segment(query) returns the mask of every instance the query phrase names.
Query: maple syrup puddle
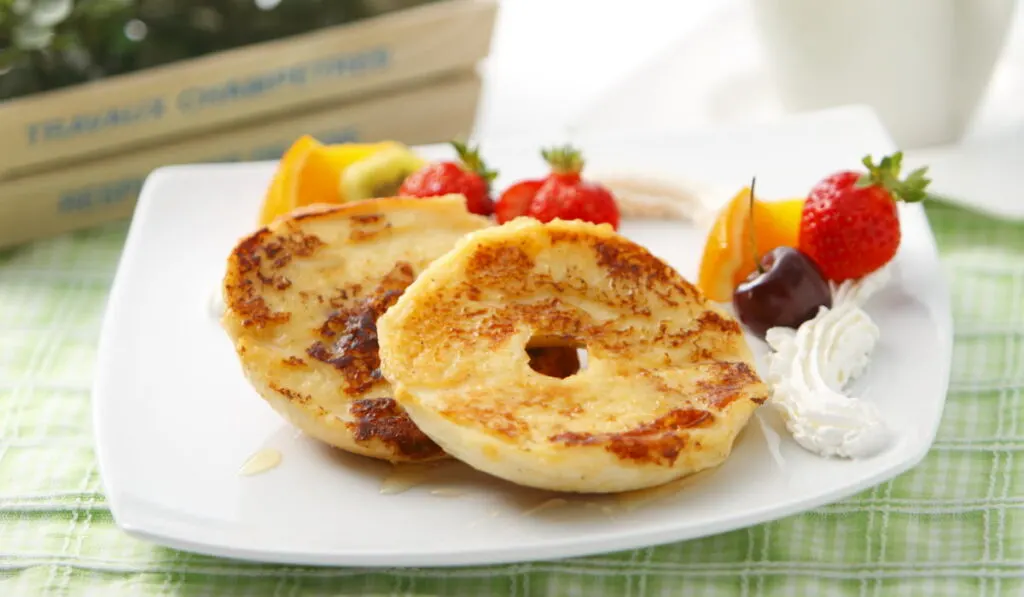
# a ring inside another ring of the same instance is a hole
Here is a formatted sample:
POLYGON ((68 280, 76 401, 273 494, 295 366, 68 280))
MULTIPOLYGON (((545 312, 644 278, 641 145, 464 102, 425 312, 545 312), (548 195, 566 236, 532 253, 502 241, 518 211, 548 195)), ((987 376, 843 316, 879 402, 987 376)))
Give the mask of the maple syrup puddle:
POLYGON ((628 513, 659 500, 667 498, 677 494, 687 486, 694 475, 691 475, 656 487, 605 495, 591 495, 575 497, 549 497, 538 504, 523 511, 522 516, 531 516, 554 509, 569 506, 579 506, 591 510, 599 510, 604 516, 613 517, 617 514, 628 513))
POLYGON ((461 497, 466 495, 467 491, 453 487, 441 487, 429 491, 430 495, 440 497, 461 497))
POLYGON ((394 465, 390 473, 382 480, 379 491, 383 495, 394 495, 403 493, 426 482, 428 478, 428 472, 427 467, 420 465, 394 465))
POLYGON ((274 468, 279 465, 282 459, 282 455, 277 449, 267 448, 257 452, 248 458, 239 470, 239 474, 243 476, 252 476, 266 472, 274 468))
POLYGON ((471 493, 466 489, 459 487, 460 484, 457 467, 462 464, 451 460, 443 460, 423 463, 404 463, 392 465, 388 473, 381 482, 379 492, 383 495, 393 495, 400 494, 422 485, 432 485, 428 492, 431 496, 449 498, 460 497, 471 493))
MULTIPOLYGON (((656 487, 612 494, 563 494, 551 493, 533 505, 522 510, 520 516, 531 516, 557 509, 575 506, 591 510, 598 510, 604 515, 611 517, 617 514, 628 513, 652 503, 675 495, 684 489, 700 472, 656 487)), ((439 472, 444 463, 393 464, 391 469, 381 482, 379 490, 380 495, 394 495, 401 494, 420 486, 447 481, 439 472)), ((468 490, 455 486, 442 485, 431 488, 426 492, 431 496, 445 498, 456 498, 468 495, 468 490)), ((492 515, 497 516, 500 511, 495 511, 492 515)))
POLYGON ((570 501, 564 498, 551 498, 523 512, 523 516, 530 516, 542 511, 558 508, 568 505, 570 501))

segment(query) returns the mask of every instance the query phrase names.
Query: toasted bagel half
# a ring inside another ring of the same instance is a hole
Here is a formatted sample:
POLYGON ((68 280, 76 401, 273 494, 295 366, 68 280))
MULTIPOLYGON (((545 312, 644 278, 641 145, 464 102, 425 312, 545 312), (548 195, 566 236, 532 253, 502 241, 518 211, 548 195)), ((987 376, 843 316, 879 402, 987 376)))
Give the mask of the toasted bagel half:
POLYGON ((279 413, 310 436, 347 451, 391 461, 422 461, 445 457, 443 451, 414 425, 393 399, 391 387, 379 370, 376 321, 430 262, 451 249, 462 236, 490 225, 486 219, 466 212, 464 197, 455 195, 435 199, 385 198, 338 205, 315 205, 283 216, 239 242, 229 257, 223 288, 226 309, 222 323, 235 346, 243 371, 258 393, 279 413))
POLYGON ((429 266, 377 323, 383 372, 393 385, 396 399, 420 429, 452 455, 478 469, 521 485, 569 492, 617 492, 655 486, 724 462, 739 432, 768 394, 738 323, 668 265, 606 225, 556 221, 546 224, 522 217, 505 225, 473 232, 429 266), (548 376, 531 369, 527 349, 541 346, 586 347, 589 366, 565 378, 548 376))

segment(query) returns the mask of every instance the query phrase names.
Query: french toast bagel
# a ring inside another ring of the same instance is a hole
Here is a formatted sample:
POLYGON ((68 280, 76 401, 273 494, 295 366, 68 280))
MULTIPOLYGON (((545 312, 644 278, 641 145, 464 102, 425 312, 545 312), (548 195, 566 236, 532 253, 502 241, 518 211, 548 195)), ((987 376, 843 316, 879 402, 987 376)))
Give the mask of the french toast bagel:
POLYGON ((343 450, 390 461, 423 461, 445 457, 441 449, 417 428, 393 398, 391 386, 379 372, 376 321, 430 262, 451 249, 462 236, 490 225, 487 219, 467 213, 462 196, 454 195, 434 199, 390 198, 301 208, 272 222, 239 242, 230 255, 222 289, 227 309, 221 322, 235 346, 243 371, 254 388, 272 407, 306 434, 343 450))
POLYGON ((753 412, 769 396, 738 323, 664 262, 607 226, 556 220, 546 224, 520 217, 504 225, 472 232, 432 263, 378 321, 381 366, 397 400, 420 429, 453 456, 482 471, 525 486, 568 492, 619 492, 658 485, 722 463, 753 412), (526 350, 543 346, 587 348, 588 367, 562 379, 532 370, 526 350))

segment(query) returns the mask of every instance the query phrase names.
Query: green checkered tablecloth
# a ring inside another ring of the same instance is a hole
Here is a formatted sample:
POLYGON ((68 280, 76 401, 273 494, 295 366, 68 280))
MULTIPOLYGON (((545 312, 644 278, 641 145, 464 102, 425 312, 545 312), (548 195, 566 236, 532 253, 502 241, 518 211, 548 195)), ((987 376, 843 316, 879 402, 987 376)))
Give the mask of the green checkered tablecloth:
POLYGON ((300 595, 632 596, 651 595, 778 596, 814 595, 891 596, 895 595, 974 596, 1024 595, 1024 225, 1000 222, 941 205, 931 205, 929 213, 952 284, 956 334, 951 390, 937 443, 924 462, 909 473, 841 503, 765 525, 691 542, 581 559, 479 568, 379 570, 302 568, 243 564, 172 551, 128 538, 116 529, 104 502, 92 449, 89 394, 99 323, 126 229, 120 224, 0 252, 0 596, 45 595, 100 595, 104 596, 205 595, 295 596, 300 595))

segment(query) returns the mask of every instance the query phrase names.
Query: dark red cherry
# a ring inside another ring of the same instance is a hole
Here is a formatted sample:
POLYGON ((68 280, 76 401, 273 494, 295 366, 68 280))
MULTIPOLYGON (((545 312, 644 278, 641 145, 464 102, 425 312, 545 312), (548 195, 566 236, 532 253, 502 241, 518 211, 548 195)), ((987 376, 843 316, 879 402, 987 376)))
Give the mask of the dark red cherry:
POLYGON ((818 267, 807 255, 792 247, 777 247, 760 258, 761 271, 755 270, 734 290, 733 303, 740 320, 759 338, 763 338, 769 328, 779 326, 796 328, 804 322, 815 317, 822 305, 831 308, 832 302, 831 290, 818 267))

